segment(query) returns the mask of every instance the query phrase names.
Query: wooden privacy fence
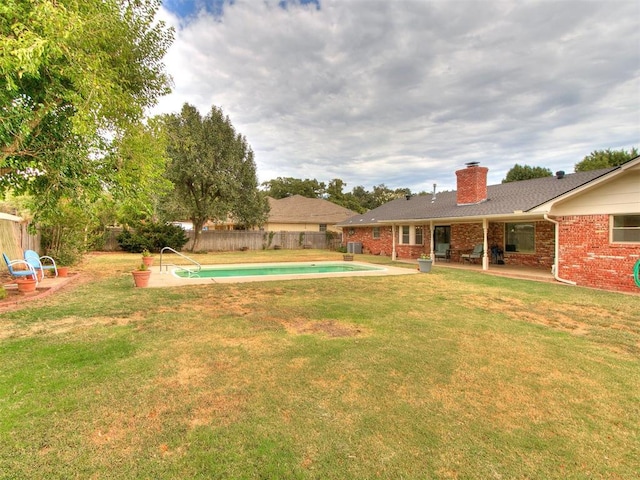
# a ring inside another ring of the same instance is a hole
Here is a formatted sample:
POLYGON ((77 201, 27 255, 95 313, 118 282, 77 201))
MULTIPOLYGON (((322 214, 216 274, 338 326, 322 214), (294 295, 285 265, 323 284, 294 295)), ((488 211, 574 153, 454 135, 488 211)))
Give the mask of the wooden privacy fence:
MULTIPOLYGON (((246 250, 287 249, 291 250, 307 248, 336 250, 340 245, 342 237, 340 233, 324 232, 295 232, 283 231, 279 232, 257 231, 212 231, 203 231, 200 236, 196 251, 225 251, 246 250)), ((115 251, 120 250, 116 238, 122 229, 109 229, 104 248, 105 251, 115 251)), ((193 243, 194 232, 187 230, 186 234, 190 239, 183 249, 190 250, 193 243)))
MULTIPOLYGON (((23 258, 23 251, 28 249, 32 250, 39 251, 40 247, 40 239, 39 234, 33 235, 28 232, 28 224, 19 217, 11 215, 0 213, 0 250, 8 256, 11 260, 23 258)), ((6 264, 0 260, 0 271, 5 272, 7 269, 6 264)))

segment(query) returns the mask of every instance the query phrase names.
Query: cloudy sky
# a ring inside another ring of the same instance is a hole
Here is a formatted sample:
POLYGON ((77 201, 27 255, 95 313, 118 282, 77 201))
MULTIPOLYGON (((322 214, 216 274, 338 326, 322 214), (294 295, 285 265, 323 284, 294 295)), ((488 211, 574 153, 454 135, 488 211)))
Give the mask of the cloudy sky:
POLYGON ((640 2, 636 0, 579 1, 337 0, 165 0, 159 16, 176 28, 176 39, 165 61, 174 82, 173 94, 162 99, 153 113, 177 113, 186 101, 206 114, 213 105, 221 107, 254 150, 260 183, 280 176, 323 181, 339 178, 347 183, 346 192, 359 185, 369 190, 375 185, 424 191, 455 189, 455 170, 474 160, 489 168, 489 184, 499 183, 515 163, 573 172, 574 165, 595 149, 640 147, 640 2))

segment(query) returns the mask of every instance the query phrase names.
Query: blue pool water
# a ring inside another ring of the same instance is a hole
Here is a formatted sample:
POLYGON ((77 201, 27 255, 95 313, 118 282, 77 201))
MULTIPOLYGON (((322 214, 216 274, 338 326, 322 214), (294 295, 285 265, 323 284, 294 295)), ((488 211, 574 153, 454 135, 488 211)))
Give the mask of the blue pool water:
POLYGON ((328 263, 288 264, 285 263, 281 264, 255 265, 236 265, 213 267, 203 267, 198 273, 177 269, 174 274, 183 278, 220 278, 235 277, 258 276, 283 275, 323 274, 336 273, 360 272, 369 271, 381 271, 385 268, 357 264, 343 263, 328 263))

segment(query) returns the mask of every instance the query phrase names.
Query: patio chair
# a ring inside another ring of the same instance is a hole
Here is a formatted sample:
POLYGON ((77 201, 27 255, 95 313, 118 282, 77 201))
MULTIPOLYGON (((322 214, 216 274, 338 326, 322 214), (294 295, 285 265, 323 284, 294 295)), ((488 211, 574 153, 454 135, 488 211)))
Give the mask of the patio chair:
POLYGON ((34 267, 24 260, 20 259, 10 260, 7 255, 3 253, 3 258, 7 266, 9 272, 11 276, 15 278, 30 277, 34 278, 36 281, 36 285, 38 282, 38 276, 34 267), (19 269, 13 268, 19 265, 23 265, 24 269, 19 269))
POLYGON ((45 270, 52 270, 57 278, 58 274, 57 267, 55 261, 52 257, 48 256, 39 256, 38 253, 32 250, 26 250, 24 253, 24 260, 32 266, 36 272, 40 272, 40 279, 44 279, 45 270))
POLYGON ((483 252, 483 244, 477 244, 470 253, 462 254, 461 257, 462 262, 467 261, 471 263, 473 261, 475 264, 475 260, 480 259, 482 258, 483 252))
POLYGON ((438 245, 437 243, 434 253, 435 258, 437 259, 441 258, 447 260, 451 259, 450 258, 450 244, 448 243, 439 243, 438 245))

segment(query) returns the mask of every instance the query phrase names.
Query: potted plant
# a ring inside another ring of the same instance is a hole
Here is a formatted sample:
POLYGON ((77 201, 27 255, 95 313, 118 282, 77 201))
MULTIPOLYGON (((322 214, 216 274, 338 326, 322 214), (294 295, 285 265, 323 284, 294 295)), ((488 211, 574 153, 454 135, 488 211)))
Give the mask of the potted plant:
POLYGON ((418 259, 419 271, 423 273, 428 273, 431 271, 432 261, 431 257, 423 252, 418 259))
POLYGON ((79 254, 75 252, 72 248, 68 248, 64 247, 55 252, 51 252, 51 257, 53 257, 56 263, 56 268, 58 273, 58 277, 68 277, 69 271, 69 267, 77 263, 78 261, 79 254))
POLYGON ((59 277, 68 277, 69 267, 67 266, 57 265, 58 278, 59 277))
POLYGON ((143 263, 141 263, 136 270, 132 271, 133 279, 134 277, 134 282, 136 287, 148 287, 149 280, 151 273, 148 266, 143 263))
POLYGON ((142 263, 148 267, 152 267, 154 259, 149 251, 149 250, 146 249, 142 251, 142 263))
POLYGON ((25 277, 16 279, 16 283, 18 287, 18 291, 21 293, 26 294, 35 292, 37 284, 36 279, 31 276, 25 277))

